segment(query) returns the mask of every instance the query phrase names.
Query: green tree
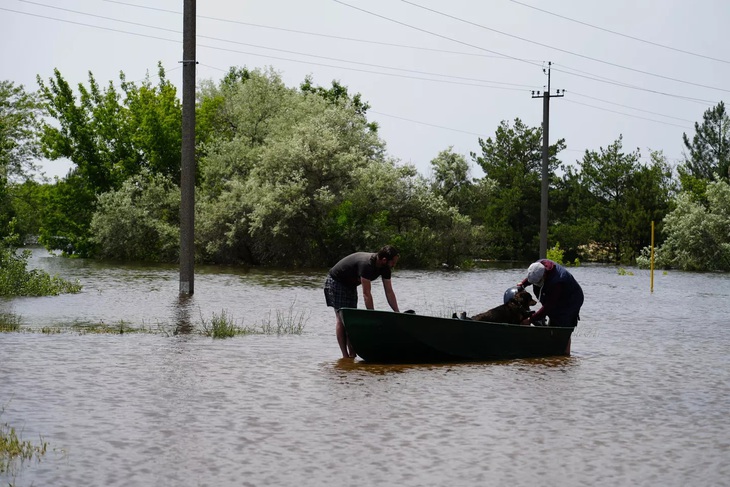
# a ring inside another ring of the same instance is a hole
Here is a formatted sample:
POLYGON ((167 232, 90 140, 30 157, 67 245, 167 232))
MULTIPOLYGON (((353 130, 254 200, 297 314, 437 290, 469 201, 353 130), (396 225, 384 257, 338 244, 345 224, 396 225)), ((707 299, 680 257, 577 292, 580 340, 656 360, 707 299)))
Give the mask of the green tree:
POLYGON ((225 130, 210 135, 201 160, 201 179, 198 212, 198 247, 206 261, 274 265, 329 265, 351 251, 377 248, 387 242, 398 245, 408 257, 402 261, 407 265, 456 261, 470 249, 474 229, 469 220, 432 191, 429 182, 418 174, 413 166, 399 164, 385 156, 384 144, 364 115, 365 103, 347 94, 347 89, 335 83, 331 90, 315 88, 308 84, 299 90, 287 88, 275 71, 246 71, 246 76, 227 76, 220 84, 207 83, 202 100, 209 120, 224 121, 225 130))
POLYGON ((200 243, 208 259, 215 261, 241 261, 251 263, 267 263, 302 264, 320 261, 327 253, 320 229, 342 189, 352 184, 354 171, 382 155, 382 143, 367 126, 367 120, 357 113, 353 105, 341 102, 335 103, 322 96, 301 93, 284 86, 277 72, 255 70, 246 78, 231 84, 224 82, 215 89, 207 89, 214 96, 225 93, 217 119, 228 119, 227 126, 235 129, 209 141, 205 157, 201 162, 200 243))
POLYGON ((586 248, 588 243, 595 242, 596 237, 599 233, 599 221, 592 213, 592 209, 599 203, 588 187, 583 185, 582 176, 579 169, 571 165, 562 165, 563 177, 556 180, 555 190, 550 195, 549 214, 550 218, 549 227, 549 242, 560 242, 566 261, 572 261, 578 258, 592 257, 581 252, 581 248, 586 248))
POLYGON ((139 164, 128 168, 124 172, 127 177, 147 171, 170 178, 179 186, 181 159, 182 135, 182 107, 174 85, 166 77, 164 69, 160 63, 158 69, 159 84, 153 86, 148 75, 140 86, 126 81, 123 73, 120 74, 121 86, 125 93, 125 106, 130 114, 128 120, 132 145, 141 156, 141 160, 135 161, 139 164))
POLYGON ((702 123, 695 122, 695 133, 691 141, 686 133, 683 133, 683 142, 687 151, 684 156, 684 162, 678 169, 680 180, 683 190, 692 192, 702 199, 707 184, 717 176, 726 180, 730 179, 730 117, 726 112, 724 103, 720 102, 715 106, 705 111, 702 123))
POLYGON ((98 245, 97 256, 107 259, 164 262, 174 262, 178 259, 180 190, 168 176, 147 173, 134 176, 124 182, 120 189, 99 195, 97 209, 92 218, 91 227, 92 241, 98 245))
POLYGON ((444 198, 450 205, 455 207, 468 213, 471 209, 470 198, 471 189, 473 184, 469 176, 470 167, 464 156, 453 152, 453 146, 441 152, 431 161, 432 177, 431 187, 434 192, 444 198))
POLYGON ((640 164, 640 150, 627 154, 623 152, 621 135, 617 140, 604 149, 597 151, 587 151, 579 164, 579 172, 568 169, 562 189, 564 195, 571 193, 569 197, 563 197, 564 207, 563 219, 560 220, 563 242, 573 244, 577 241, 568 237, 576 234, 586 243, 592 244, 594 254, 587 257, 595 259, 601 256, 595 249, 604 249, 607 253, 605 258, 618 262, 632 262, 639 250, 649 242, 651 233, 651 221, 660 221, 669 210, 669 203, 673 190, 670 168, 662 154, 657 152, 652 153, 652 162, 648 165, 640 164))
MULTIPOLYGON (((489 231, 487 246, 490 250, 490 257, 501 259, 527 259, 536 257, 539 245, 542 159, 542 129, 527 127, 520 119, 516 119, 512 128, 507 121, 503 121, 498 128, 493 139, 478 139, 482 152, 480 156, 472 152, 472 157, 482 168, 487 178, 494 182, 494 188, 490 198, 478 219, 489 231)), ((565 141, 561 139, 549 148, 549 176, 551 181, 559 164, 556 155, 565 148, 565 141)))
MULTIPOLYGON (((319 86, 314 86, 312 77, 308 75, 300 85, 300 91, 305 94, 313 94, 321 97, 333 104, 339 104, 345 106, 351 106, 356 114, 360 116, 365 117, 370 106, 369 103, 363 101, 360 93, 350 96, 348 92, 348 88, 336 80, 332 80, 332 85, 329 89, 319 86)), ((368 127, 372 132, 377 132, 377 123, 369 123, 368 127)))
POLYGON ((127 174, 128 169, 140 165, 141 156, 133 147, 127 121, 129 114, 123 107, 119 94, 111 81, 105 91, 101 89, 91 73, 89 73, 89 87, 79 84, 78 88, 80 95, 78 101, 71 87, 56 68, 53 77, 49 79, 47 84, 38 76, 37 80, 40 87, 40 93, 47 106, 49 112, 57 124, 45 123, 43 127, 42 146, 44 155, 52 160, 66 158, 75 164, 74 174, 81 178, 96 192, 101 193, 119 186, 127 174))
MULTIPOLYGON (((676 268, 689 271, 730 271, 730 216, 730 184, 726 181, 721 180, 707 183, 707 204, 700 203, 690 192, 683 192, 676 197, 676 208, 665 217, 663 231, 666 237, 663 243, 655 252, 655 259, 658 266, 676 268)), ((639 261, 640 265, 649 267, 649 248, 645 248, 639 261)))
POLYGON ((49 212, 43 216, 41 240, 48 249, 58 249, 87 256, 95 247, 90 240, 89 229, 96 202, 96 196, 119 188, 126 179, 147 170, 175 179, 179 177, 181 110, 174 86, 167 81, 163 69, 159 66, 159 84, 154 88, 148 78, 139 86, 126 80, 124 73, 119 73, 123 97, 111 81, 103 90, 90 72, 88 86, 78 85, 79 99, 57 69, 47 83, 38 77, 39 93, 55 123, 44 123, 41 141, 42 153, 51 160, 66 158, 75 164, 64 184, 59 184, 50 192, 60 198, 48 208, 49 212))
POLYGON ((22 85, 16 86, 12 81, 0 81, 0 177, 9 181, 27 180, 33 172, 37 170, 35 163, 39 155, 38 136, 42 111, 42 107, 34 93, 28 93, 22 85))
POLYGON ((60 250, 66 255, 78 254, 84 256, 93 255, 94 245, 90 238, 89 227, 96 203, 96 194, 93 189, 84 178, 77 174, 71 173, 65 178, 47 186, 40 194, 40 201, 42 210, 39 234, 39 240, 48 250, 60 250))
POLYGON ((10 222, 14 220, 13 228, 19 232, 21 237, 25 236, 34 225, 23 220, 24 215, 18 215, 16 204, 17 195, 16 186, 31 180, 33 172, 38 170, 34 163, 39 154, 38 135, 42 109, 36 98, 35 94, 26 92, 23 86, 17 86, 11 81, 0 81, 0 239, 9 235, 10 222))

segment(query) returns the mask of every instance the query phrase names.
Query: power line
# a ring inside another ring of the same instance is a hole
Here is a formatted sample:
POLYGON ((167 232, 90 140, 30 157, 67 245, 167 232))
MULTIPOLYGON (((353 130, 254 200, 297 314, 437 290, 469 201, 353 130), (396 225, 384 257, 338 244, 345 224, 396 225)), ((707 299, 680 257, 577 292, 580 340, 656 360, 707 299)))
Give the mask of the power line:
POLYGON ((709 56, 669 46, 615 31, 565 16, 561 15, 515 0, 509 0, 512 2, 547 14, 553 16, 612 34, 648 44, 658 47, 693 56, 715 61, 723 63, 730 64, 730 61, 709 56))
MULTIPOLYGON (((415 3, 408 0, 401 0, 402 2, 431 12, 449 18, 474 26, 523 41, 568 54, 604 64, 642 74, 689 85, 730 93, 730 90, 679 79, 625 66, 563 49, 504 32, 454 16, 415 3)), ((340 3, 339 0, 334 0, 340 3)))
MULTIPOLYGON (((472 53, 432 48, 427 47, 383 42, 364 39, 332 35, 314 32, 292 29, 252 23, 229 19, 199 15, 198 18, 253 27, 318 37, 384 46, 441 53, 459 55, 497 59, 510 60, 502 55, 488 55, 481 53, 472 53)), ((126 6, 182 15, 182 13, 177 11, 133 4, 116 0, 104 0, 102 1, 126 6)), ((536 60, 530 60, 533 62, 541 62, 536 60)))
POLYGON ((622 112, 583 103, 568 99, 566 99, 563 101, 596 109, 621 115, 644 120, 662 124, 682 128, 687 129, 693 127, 689 127, 668 122, 643 117, 622 112))
POLYGON ((690 123, 694 123, 694 121, 672 116, 659 113, 651 111, 641 109, 634 107, 613 102, 595 97, 585 95, 571 90, 571 95, 575 95, 609 104, 642 112, 660 116, 673 119, 690 123))
MULTIPOLYGON (((311 62, 279 57, 211 46, 201 45, 200 47, 209 49, 225 51, 267 58, 338 69, 343 69, 365 73, 426 81, 442 83, 477 87, 481 88, 500 89, 514 91, 523 91, 520 89, 495 86, 489 86, 481 84, 456 82, 452 81, 401 75, 393 73, 382 72, 311 62)), ((43 15, 29 13, 0 7, 1 10, 54 21, 61 22, 114 32, 170 42, 180 43, 180 41, 147 34, 143 34, 85 23, 56 18, 43 15)), ((651 122, 660 123, 685 128, 687 127, 643 117, 638 117, 634 115, 577 102, 573 101, 570 102, 596 109, 636 118, 640 118, 651 122)), ((386 114, 380 113, 381 115, 399 118, 403 120, 453 131, 475 135, 479 134, 462 130, 445 127, 386 114)), ((674 117, 614 103, 596 98, 593 99, 635 110, 684 121, 686 120, 674 117)), ((156 27, 132 22, 128 23, 155 29, 162 30, 156 27)), ((678 95, 659 93, 669 96, 684 98, 678 95)), ((127 22, 116 19, 111 19, 107 17, 107 19, 122 22, 127 22)), ((381 66, 386 69, 395 69, 385 66, 381 66)), ((237 42, 235 41, 221 40, 224 42, 237 42)), ((219 69, 225 72, 223 69, 206 66, 215 69, 219 69)), ((515 86, 530 86, 528 85, 521 85, 515 84, 515 86)), ((490 82, 485 80, 477 80, 475 81, 490 82)), ((356 63, 351 61, 342 61, 345 62, 356 63)), ((577 93, 580 96, 588 96, 577 93)), ((170 31, 177 32, 169 29, 165 29, 170 31)), ((174 67, 171 71, 179 67, 174 67)), ((438 76, 448 76, 436 74, 438 76)), ((572 74, 567 71, 566 74, 572 74)))
MULTIPOLYGON (((292 54, 318 58, 332 61, 363 65, 373 67, 384 69, 389 69, 433 76, 439 76, 470 81, 475 81, 479 83, 487 83, 500 84, 508 86, 532 87, 532 85, 528 85, 470 78, 460 77, 400 68, 395 68, 381 65, 364 63, 293 51, 268 47, 247 43, 218 38, 210 36, 199 35, 198 37, 213 40, 263 49, 272 50, 292 54)), ((620 82, 603 77, 597 77, 586 72, 573 69, 578 73, 586 73, 583 75, 564 71, 559 68, 555 70, 566 74, 626 88, 650 92, 661 95, 679 98, 695 102, 713 105, 718 102, 662 92, 620 82)), ((109 17, 44 4, 27 0, 19 0, 19 1, 44 7, 51 8, 87 16, 154 29, 177 33, 182 33, 177 30, 164 28, 151 25, 117 19, 109 17)), ((141 6, 113 0, 103 0, 107 2, 165 12, 179 14, 181 13, 175 11, 145 6, 141 6)), ((274 59, 291 61, 296 62, 300 61, 270 56, 274 59)), ((76 24, 105 29, 105 28, 88 24, 78 23, 76 24)), ((241 51, 233 51, 244 54, 261 55, 249 53, 241 51)), ((314 63, 310 64, 331 67, 333 66, 314 63)), ((209 18, 222 21, 228 20, 210 17, 209 18)), ((62 19, 50 18, 54 20, 69 22, 62 19)), ((107 29, 118 32, 127 32, 114 29, 107 29)), ((212 46, 203 46, 208 48, 217 49, 212 46)), ((467 83, 468 86, 476 86, 473 84, 467 83)), ((564 69, 572 69, 563 65, 564 69)), ((515 60, 523 61, 525 60, 513 58, 515 60)), ((151 35, 150 37, 160 39, 151 35)), ((133 33, 133 35, 142 35, 133 33)), ((50 17, 38 16, 45 18, 50 17)))
MULTIPOLYGON (((424 29, 407 24, 361 8, 350 5, 339 0, 332 0, 348 7, 368 14, 388 21, 414 29, 428 34, 489 52, 499 54, 508 58, 525 62, 529 64, 537 66, 537 63, 530 62, 516 57, 500 53, 477 46, 424 29)), ((599 77, 583 75, 568 72, 564 72, 567 74, 600 82, 610 84, 640 91, 648 92, 665 96, 699 102, 712 104, 716 104, 717 102, 683 96, 633 85, 612 81, 608 81, 599 77)), ((556 71, 561 71, 557 68, 556 71)))
MULTIPOLYGON (((482 137, 484 134, 453 128, 412 119, 377 111, 370 109, 367 113, 371 113, 413 123, 441 129, 482 137)), ((684 128, 689 127, 669 123, 644 117, 640 117, 626 113, 595 106, 566 99, 565 101, 570 101, 576 104, 629 117, 637 118, 656 123, 684 128)), ((624 105, 615 104, 627 108, 632 109, 670 118, 676 118, 670 116, 647 111, 624 105)), ((227 73, 226 69, 200 63, 200 65, 205 67, 227 73)), ((590 97, 578 93, 570 93, 608 103, 613 103, 597 98, 590 97)), ((686 121, 686 120, 677 118, 679 120, 686 121)))
POLYGON ((346 3, 340 0, 332 0, 335 2, 345 6, 394 23, 422 32, 460 44, 494 54, 535 66, 539 66, 539 64, 537 63, 488 49, 456 39, 446 36, 393 19, 384 16, 358 7, 346 3))
MULTIPOLYGON (((220 51, 226 51, 235 53, 286 61, 304 64, 352 71, 410 79, 457 85, 478 87, 482 88, 497 89, 512 91, 525 91, 521 88, 513 88, 498 86, 491 86, 484 84, 471 83, 452 81, 447 80, 426 78, 383 72, 327 64, 280 57, 267 54, 261 54, 219 47, 203 45, 199 45, 199 47, 212 49, 220 51)), ((350 61, 342 61, 357 64, 363 64, 350 61)), ((383 67, 387 69, 398 69, 396 68, 383 67)), ((437 75, 441 77, 447 75, 437 75)), ((527 85, 517 85, 521 87, 527 85)))
MULTIPOLYGON (((413 76, 398 75, 393 73, 366 70, 300 60, 219 47, 201 44, 200 47, 214 50, 231 52, 242 54, 310 65, 390 76, 419 80, 485 88, 518 91, 523 89, 504 87, 509 86, 529 88, 534 85, 520 84, 464 77, 428 72, 368 63, 364 63, 306 53, 274 48, 201 35, 197 37, 218 41, 298 55, 383 69, 387 69, 404 72, 409 72, 429 76, 436 76, 465 81, 472 81, 474 83, 443 80, 413 76)), ((3 10, 46 19, 121 33, 178 43, 181 41, 170 39, 84 23, 13 10, 0 7, 3 10)), ((181 32, 173 29, 169 29, 92 14, 67 9, 53 6, 38 4, 34 2, 26 2, 88 16, 154 29, 181 34, 181 32)))
MULTIPOLYGON (((388 66, 376 64, 359 62, 319 55, 270 47, 226 39, 203 35, 196 35, 200 38, 274 51, 310 57, 332 61, 355 64, 383 69, 387 69, 430 76, 437 76, 459 80, 498 85, 532 88, 533 85, 520 84, 450 75, 388 66)), ((153 29, 182 34, 180 30, 171 29, 113 18, 65 8, 53 6, 27 0, 18 0, 22 2, 82 15, 153 29)), ((209 48, 216 49, 211 46, 203 46, 209 48)))
POLYGON ((43 15, 9 9, 0 7, 0 10, 11 12, 34 17, 41 18, 58 22, 62 22, 77 25, 113 32, 121 33, 131 35, 165 41, 180 44, 181 40, 176 40, 145 34, 136 33, 117 29, 79 22, 51 17, 43 15))
POLYGON ((590 73, 584 74, 577 74, 580 73, 586 73, 586 72, 567 67, 563 65, 563 70, 558 67, 553 69, 559 72, 572 76, 574 76, 590 80, 634 90, 647 92, 669 97, 681 99, 707 105, 715 105, 719 102, 715 101, 702 99, 674 94, 616 81, 605 77, 592 75, 590 73), (565 71, 566 68, 577 72, 565 71))
POLYGON ((466 131, 460 129, 456 129, 415 120, 381 112, 372 110, 368 110, 368 113, 372 113, 413 123, 427 126, 447 130, 482 137, 484 134, 466 131))

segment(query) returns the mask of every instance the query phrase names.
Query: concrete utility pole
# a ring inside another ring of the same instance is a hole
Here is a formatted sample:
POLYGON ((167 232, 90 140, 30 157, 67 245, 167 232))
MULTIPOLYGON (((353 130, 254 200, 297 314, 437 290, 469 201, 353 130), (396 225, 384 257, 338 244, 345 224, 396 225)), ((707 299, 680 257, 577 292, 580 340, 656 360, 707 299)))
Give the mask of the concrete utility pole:
POLYGON ((543 119, 542 130, 543 128, 542 167, 541 202, 540 229, 540 242, 539 259, 545 259, 547 254, 548 203, 549 173, 549 102, 551 97, 563 97, 565 90, 556 90, 556 94, 550 95, 550 70, 551 62, 548 62, 548 66, 547 70, 543 69, 548 78, 547 91, 543 92, 532 92, 532 98, 543 98, 543 119))
POLYGON ((182 119, 181 183, 180 232, 180 295, 192 295, 194 291, 194 198, 195 176, 195 109, 196 61, 196 0, 184 0, 183 29, 183 71, 182 102, 183 106, 182 119))

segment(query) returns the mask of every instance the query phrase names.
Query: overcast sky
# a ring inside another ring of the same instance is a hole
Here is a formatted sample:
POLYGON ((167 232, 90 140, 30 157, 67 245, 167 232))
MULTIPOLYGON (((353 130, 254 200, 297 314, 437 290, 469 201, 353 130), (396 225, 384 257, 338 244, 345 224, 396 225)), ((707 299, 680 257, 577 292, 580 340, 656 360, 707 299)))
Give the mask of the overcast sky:
MULTIPOLYGON (((197 2, 197 78, 219 80, 231 66, 273 67, 292 88, 310 74, 316 84, 327 86, 336 79, 370 103, 369 120, 377 122, 391 156, 416 166, 423 175, 430 175, 430 160, 450 145, 472 163, 474 177, 482 174, 468 154, 479 149, 478 139, 493 136, 500 122, 517 118, 535 128, 542 123, 542 99, 533 99, 531 92, 547 88, 546 63, 552 62, 551 90, 565 90, 565 97, 550 99, 550 143, 564 137, 568 149, 559 155, 564 163, 573 163, 588 151, 608 146, 622 134, 626 153, 639 148, 646 162, 650 150, 660 150, 675 164, 683 155, 682 133, 694 134, 694 125, 707 109, 728 98, 730 73, 730 2, 723 0, 619 0, 599 2, 586 0, 452 0, 448 2, 432 0, 207 0, 197 2)), ((182 24, 183 0, 1 0, 0 5, 0 78, 37 90, 36 75, 48 80, 56 67, 71 84, 86 83, 89 70, 103 86, 124 72, 129 80, 142 80, 148 72, 154 76, 160 60, 181 94, 182 24)), ((46 174, 64 176, 70 165, 66 163, 47 162, 46 174)))

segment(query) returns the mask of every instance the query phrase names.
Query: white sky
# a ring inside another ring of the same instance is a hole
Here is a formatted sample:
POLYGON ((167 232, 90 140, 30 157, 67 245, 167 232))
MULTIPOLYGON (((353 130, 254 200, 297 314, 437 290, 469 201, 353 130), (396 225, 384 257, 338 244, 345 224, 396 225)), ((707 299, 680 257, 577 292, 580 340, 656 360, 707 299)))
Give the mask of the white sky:
MULTIPOLYGON (((550 143, 565 137, 568 149, 559 155, 566 164, 581 158, 584 151, 607 146, 623 134, 625 153, 639 148, 647 161, 649 150, 661 150, 675 164, 683 155, 682 133, 694 134, 693 126, 711 106, 728 98, 730 73, 730 3, 725 0, 616 0, 609 2, 570 0, 543 2, 536 0, 263 0, 206 0, 197 2, 197 77, 218 81, 231 66, 272 67, 281 73, 287 86, 298 86, 308 73, 317 85, 328 86, 335 78, 372 105, 368 118, 378 122, 390 155, 415 165, 424 176, 430 174, 430 160, 450 145, 472 163, 474 177, 482 174, 468 153, 479 150, 478 139, 493 136, 500 122, 518 117, 533 128, 542 124, 542 99, 532 99, 531 90, 544 90, 548 80, 542 68, 553 62, 551 89, 566 89, 565 97, 550 100, 550 143)), ((0 5, 0 78, 37 90, 36 75, 48 80, 56 67, 70 84, 86 83, 89 70, 101 85, 117 81, 120 70, 132 81, 142 80, 147 72, 156 76, 158 60, 162 62, 181 95, 182 0, 1 0, 0 5)), ((46 174, 64 176, 69 167, 68 162, 46 162, 46 174)))

